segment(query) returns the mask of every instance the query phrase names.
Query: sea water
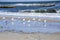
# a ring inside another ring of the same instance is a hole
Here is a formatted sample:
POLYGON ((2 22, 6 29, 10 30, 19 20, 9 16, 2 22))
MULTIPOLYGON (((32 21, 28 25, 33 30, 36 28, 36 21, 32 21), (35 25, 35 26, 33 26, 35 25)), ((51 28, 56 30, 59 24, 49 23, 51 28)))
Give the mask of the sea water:
POLYGON ((43 10, 43 9, 56 9, 57 10, 60 9, 60 1, 47 1, 47 2, 42 1, 42 2, 0 2, 0 6, 6 6, 7 5, 7 6, 12 6, 15 5, 16 7, 15 8, 0 8, 0 11, 7 11, 7 12, 18 12, 22 10, 43 10), (19 6, 18 4, 47 4, 47 3, 55 3, 55 6, 51 6, 51 7, 41 7, 41 6, 19 6), (16 5, 17 5, 17 6, 16 5))
MULTIPOLYGON (((31 33, 34 32, 41 33, 39 32, 46 33, 51 33, 60 32, 60 22, 50 22, 42 21, 38 21, 34 19, 32 20, 28 20, 26 21, 25 19, 21 20, 17 19, 0 19, 0 32, 8 31, 19 32, 31 33), (13 20, 13 21, 12 22, 12 20, 13 20)), ((33 18, 37 18, 35 17, 30 17, 33 18)), ((51 21, 53 18, 50 18, 51 21)), ((60 20, 58 17, 57 20, 60 20)), ((57 19, 55 18, 54 18, 55 20, 57 19)), ((28 17, 23 17, 26 18, 28 17)), ((47 19, 49 19, 48 17, 47 19)), ((22 18, 22 17, 21 16, 21 18, 22 18)))
MULTIPOLYGON (((0 32, 3 32, 7 30, 8 31, 14 30, 12 31, 17 32, 29 32, 27 33, 38 32, 49 33, 60 32, 60 22, 45 22, 47 21, 44 22, 39 21, 41 22, 38 21, 34 21, 30 20, 31 21, 26 21, 15 19, 14 21, 8 20, 10 19, 7 19, 3 20, 5 19, 0 19, 0 32)), ((3 11, 10 12, 13 14, 12 12, 20 12, 18 11, 23 10, 30 9, 28 10, 32 9, 35 10, 46 9, 50 9, 51 8, 56 9, 60 9, 60 2, 59 1, 55 2, 56 1, 52 2, 1 2, 0 5, 14 5, 20 3, 18 4, 22 3, 27 4, 28 3, 32 4, 30 3, 38 3, 36 4, 41 3, 56 3, 56 6, 49 7, 45 7, 35 6, 28 6, 30 7, 22 6, 18 6, 15 8, 0 8, 0 11, 5 12, 3 11)), ((55 18, 59 20, 60 20, 60 18, 55 18)), ((53 19, 53 18, 52 17, 52 19, 53 19)))

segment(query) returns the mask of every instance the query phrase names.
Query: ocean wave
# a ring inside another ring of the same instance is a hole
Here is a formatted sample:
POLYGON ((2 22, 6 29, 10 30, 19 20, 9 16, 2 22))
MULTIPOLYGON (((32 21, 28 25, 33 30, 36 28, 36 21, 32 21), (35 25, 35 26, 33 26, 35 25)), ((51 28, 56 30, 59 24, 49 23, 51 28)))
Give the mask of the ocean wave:
POLYGON ((54 6, 55 4, 56 3, 52 3, 42 4, 24 4, 18 3, 20 4, 14 4, 11 6, 54 6))
POLYGON ((56 11, 60 11, 58 9, 60 9, 60 3, 58 4, 57 3, 45 3, 45 4, 44 3, 38 3, 38 4, 37 3, 15 3, 15 4, 3 4, 4 5, 0 4, 0 6, 13 6, 14 8, 0 8, 0 11, 7 11, 7 12, 21 12, 21 11, 26 11, 27 10, 27 12, 32 10, 32 11, 35 11, 35 10, 42 10, 42 9, 55 9, 56 11), (51 6, 49 7, 49 6, 51 6), (27 9, 28 9, 28 10, 27 9))

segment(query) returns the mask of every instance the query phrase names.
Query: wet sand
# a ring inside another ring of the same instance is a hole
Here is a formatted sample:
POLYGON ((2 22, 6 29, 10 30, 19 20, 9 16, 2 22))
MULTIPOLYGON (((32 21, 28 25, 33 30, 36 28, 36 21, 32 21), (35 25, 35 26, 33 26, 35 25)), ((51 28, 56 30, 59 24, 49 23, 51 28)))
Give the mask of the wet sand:
POLYGON ((7 32, 4 32, 0 33, 0 40, 60 40, 60 33, 49 34, 37 33, 29 33, 31 34, 25 33, 19 33, 7 32))

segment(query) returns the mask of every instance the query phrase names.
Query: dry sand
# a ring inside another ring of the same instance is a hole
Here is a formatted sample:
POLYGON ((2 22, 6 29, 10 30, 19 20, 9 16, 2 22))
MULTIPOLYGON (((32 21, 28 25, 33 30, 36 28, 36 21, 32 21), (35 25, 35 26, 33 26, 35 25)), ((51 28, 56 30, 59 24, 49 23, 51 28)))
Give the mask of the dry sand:
POLYGON ((48 34, 36 33, 26 34, 28 33, 18 33, 6 32, 2 32, 4 33, 0 33, 0 40, 60 40, 60 33, 48 34))

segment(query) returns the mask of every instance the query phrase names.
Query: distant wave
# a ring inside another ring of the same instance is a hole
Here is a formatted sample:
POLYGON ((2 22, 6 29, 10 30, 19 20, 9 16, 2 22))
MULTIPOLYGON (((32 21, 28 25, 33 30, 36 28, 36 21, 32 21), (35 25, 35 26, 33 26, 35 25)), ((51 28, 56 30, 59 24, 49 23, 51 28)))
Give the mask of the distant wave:
POLYGON ((8 9, 4 8, 0 8, 0 12, 1 11, 5 12, 3 11, 10 12, 22 12, 20 11, 25 12, 25 11, 29 12, 27 11, 32 12, 30 11, 35 12, 35 10, 39 10, 50 9, 55 9, 58 13, 60 10, 57 9, 60 9, 60 3, 54 3, 56 2, 53 3, 14 3, 10 4, 12 3, 8 4, 9 3, 5 4, 0 4, 0 6, 12 6, 16 8, 6 8, 8 9), (51 5, 55 5, 56 6, 51 6, 51 5), (41 7, 40 8, 40 6, 41 6, 41 7))
POLYGON ((51 6, 55 5, 55 3, 51 3, 43 4, 34 4, 36 3, 30 4, 26 4, 21 3, 17 4, 13 4, 10 6, 51 6))

